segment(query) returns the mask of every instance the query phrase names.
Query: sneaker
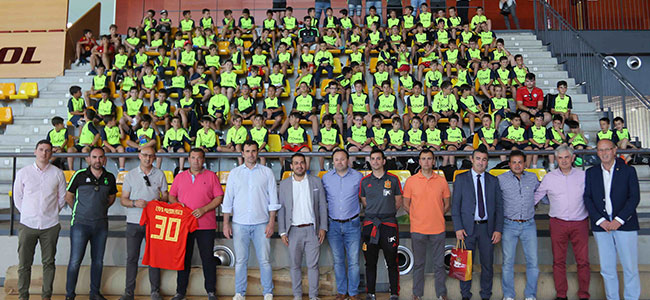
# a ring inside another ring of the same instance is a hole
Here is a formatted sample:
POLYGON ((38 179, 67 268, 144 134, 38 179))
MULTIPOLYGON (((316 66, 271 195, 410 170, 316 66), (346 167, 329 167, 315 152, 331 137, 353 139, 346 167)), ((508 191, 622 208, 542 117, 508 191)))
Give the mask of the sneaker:
POLYGON ((97 75, 95 71, 93 70, 91 71, 86 75, 93 76, 97 75))
POLYGON ((389 300, 399 300, 399 296, 397 295, 391 294, 389 298, 389 300))
POLYGON ((302 296, 295 296, 294 295, 293 300, 302 300, 302 296))
POLYGON ((438 300, 447 300, 449 299, 445 296, 442 296, 438 297, 438 300))
POLYGON ((415 300, 421 300, 421 297, 415 295, 414 294, 412 299, 415 300))
POLYGON ((503 300, 514 300, 514 298, 508 297, 504 297, 503 300))
POLYGON ((236 293, 233 297, 232 299, 235 300, 245 300, 245 296, 240 293, 236 293))
POLYGON ((208 300, 216 300, 217 298, 215 292, 209 292, 208 295, 208 300))
POLYGON ((178 293, 177 293, 170 299, 173 300, 185 300, 185 295, 178 293))
POLYGON ((76 62, 76 66, 80 66, 82 63, 81 59, 78 59, 76 62))
POLYGON ((320 298, 318 297, 310 297, 309 300, 320 300, 320 298))
POLYGON ((536 298, 534 297, 526 297, 525 300, 536 300, 536 298))
POLYGON ((67 296, 66 295, 65 300, 75 300, 75 297, 73 296, 67 296))
POLYGON ((120 298, 120 300, 134 300, 134 295, 128 294, 123 294, 120 298))
POLYGON ((159 292, 152 292, 151 295, 151 300, 162 300, 162 298, 159 292))
POLYGON ((344 294, 337 294, 335 300, 346 300, 346 295, 344 294))
POLYGON ((264 300, 273 300, 273 294, 268 293, 270 294, 265 294, 264 296, 264 300))
POLYGON ((376 300, 376 295, 374 294, 370 294, 370 293, 366 295, 366 300, 376 300))

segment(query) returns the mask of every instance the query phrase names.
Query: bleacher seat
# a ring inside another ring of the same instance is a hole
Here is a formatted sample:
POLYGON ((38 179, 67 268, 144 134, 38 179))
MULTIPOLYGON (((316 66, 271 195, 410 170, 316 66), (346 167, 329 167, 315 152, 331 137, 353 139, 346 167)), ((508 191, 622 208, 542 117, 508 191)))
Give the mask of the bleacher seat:
POLYGON ((38 97, 38 84, 35 82, 23 82, 19 87, 18 93, 15 95, 10 95, 9 98, 13 100, 18 100, 18 99, 22 100, 33 99, 37 97, 38 97))
POLYGON ((0 83, 0 100, 9 100, 11 96, 16 94, 16 88, 14 83, 0 83))
POLYGON ((13 112, 11 107, 0 107, 0 125, 12 124, 13 122, 13 112))
POLYGON ((271 152, 280 152, 282 147, 282 143, 279 134, 269 134, 268 139, 268 144, 270 153, 271 152))
POLYGON ((128 172, 129 171, 120 171, 117 176, 116 178, 116 182, 117 192, 116 197, 120 198, 122 195, 122 189, 125 177, 128 172))
POLYGON ((63 172, 65 177, 66 183, 66 184, 70 182, 72 178, 76 171, 72 170, 64 170, 63 172))

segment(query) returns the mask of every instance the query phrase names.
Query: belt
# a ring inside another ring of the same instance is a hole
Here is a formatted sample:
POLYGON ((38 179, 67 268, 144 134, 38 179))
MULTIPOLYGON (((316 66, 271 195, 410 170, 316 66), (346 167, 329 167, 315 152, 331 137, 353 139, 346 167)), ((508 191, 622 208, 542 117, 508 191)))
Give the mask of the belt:
POLYGON ((347 219, 342 220, 330 218, 331 220, 341 223, 345 223, 350 221, 358 217, 360 215, 358 214, 357 214, 352 217, 347 219))
POLYGON ((512 219, 506 218, 509 220, 514 222, 523 223, 527 222, 530 220, 520 219, 512 219))
POLYGON ((488 222, 487 220, 481 220, 477 221, 474 221, 475 224, 484 224, 488 222))
POLYGON ((311 226, 313 225, 313 223, 309 223, 307 224, 293 225, 295 227, 301 228, 311 226))

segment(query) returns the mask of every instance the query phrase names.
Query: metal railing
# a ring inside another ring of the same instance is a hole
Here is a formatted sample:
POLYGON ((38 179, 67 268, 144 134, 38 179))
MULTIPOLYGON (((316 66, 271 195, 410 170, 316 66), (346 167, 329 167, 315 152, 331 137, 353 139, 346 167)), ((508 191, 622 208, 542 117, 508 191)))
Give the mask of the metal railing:
MULTIPOLYGON (((10 205, 8 213, 0 213, 0 221, 9 221, 9 229, 0 229, 0 235, 13 235, 17 234, 16 223, 20 216, 15 207, 13 200, 10 195, 10 205)), ((11 182, 0 182, 0 183, 13 185, 18 167, 17 158, 31 158, 35 155, 31 152, 20 152, 16 153, 6 152, 0 152, 0 158, 10 158, 12 162, 12 176, 11 182)), ((472 151, 434 151, 434 156, 454 156, 461 157, 471 155, 472 151)), ((206 153, 206 159, 211 159, 236 158, 240 157, 240 153, 206 153)), ((396 151, 386 151, 385 155, 389 157, 416 157, 418 152, 396 151)), ((617 150, 617 154, 635 154, 650 155, 650 148, 645 149, 623 150, 617 150)), ((106 157, 114 159, 122 157, 137 159, 138 153, 106 153, 106 157)), ((275 153, 265 152, 258 154, 262 157, 270 158, 289 157, 294 154, 289 152, 275 153)), ((64 158, 70 157, 79 158, 85 158, 89 155, 85 153, 60 153, 52 155, 55 157, 64 158)), ((157 153, 157 157, 172 158, 187 157, 187 153, 157 153)), ((330 157, 332 152, 303 152, 304 156, 315 157, 330 157)), ((575 150, 574 153, 579 156, 592 155, 597 155, 597 150, 575 150)), ((551 150, 534 150, 532 151, 524 151, 525 154, 532 154, 547 155, 555 153, 551 150)), ((507 150, 489 151, 489 157, 497 157, 501 155, 507 155, 511 152, 507 150)), ((370 155, 370 152, 351 152, 349 156, 361 157, 370 155)), ((124 216, 109 216, 109 220, 123 220, 124 216)), ((62 219, 67 220, 68 217, 62 215, 62 219)), ((118 234, 113 233, 113 236, 122 236, 118 234)), ((211 171, 221 171, 219 165, 218 170, 211 171)), ((452 232, 448 237, 453 237, 452 232)), ((650 234, 649 230, 644 234, 650 234)), ((586 165, 581 166, 584 169, 586 165)))
POLYGON ((613 63, 595 49, 581 34, 577 29, 545 0, 534 0, 534 11, 535 33, 557 58, 559 63, 564 65, 570 76, 576 79, 577 85, 582 88, 589 97, 589 101, 598 102, 599 109, 604 112, 613 105, 611 96, 620 97, 621 101, 617 106, 623 107, 616 113, 625 119, 642 126, 647 121, 639 118, 633 119, 628 119, 627 99, 631 97, 634 101, 636 109, 650 109, 650 100, 639 91, 616 67, 613 63))
POLYGON ((599 0, 595 1, 591 0, 547 0, 550 4, 571 26, 580 30, 650 30, 650 1, 646 0, 599 0))

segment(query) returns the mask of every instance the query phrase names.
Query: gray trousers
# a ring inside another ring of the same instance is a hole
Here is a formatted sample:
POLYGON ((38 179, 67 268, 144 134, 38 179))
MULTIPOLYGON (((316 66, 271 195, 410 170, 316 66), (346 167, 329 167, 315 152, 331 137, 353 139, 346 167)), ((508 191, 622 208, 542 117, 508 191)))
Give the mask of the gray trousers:
MULTIPOLYGON (((514 2, 513 5, 510 6, 509 10, 515 24, 516 28, 516 29, 520 29, 520 26, 518 18, 516 14, 516 5, 514 2)), ((511 27, 508 15, 503 15, 506 27, 509 31, 511 28, 511 27)))
POLYGON ((318 296, 318 290, 319 268, 318 264, 320 252, 320 244, 314 226, 303 227, 301 228, 292 226, 288 234, 289 243, 290 267, 290 274, 292 282, 293 295, 302 297, 302 259, 304 254, 308 271, 309 294, 309 298, 314 298, 318 296))
MULTIPOLYGON (((127 223, 126 232, 127 257, 126 266, 126 274, 125 295, 134 295, 134 293, 139 262, 140 253, 142 242, 146 234, 146 227, 131 223, 127 223)), ((151 293, 160 292, 160 269, 149 267, 149 277, 151 293)))
POLYGON ((41 230, 30 228, 21 224, 18 229, 18 253, 19 257, 18 282, 19 299, 29 299, 29 291, 31 276, 31 269, 34 257, 36 245, 40 243, 42 265, 43 265, 42 298, 51 298, 53 289, 53 283, 55 275, 55 257, 58 238, 61 227, 60 223, 50 228, 41 230))
POLYGON ((426 261, 428 254, 432 257, 434 265, 435 288, 437 297, 446 296, 447 292, 445 283, 447 275, 445 269, 444 261, 445 241, 445 233, 435 234, 423 234, 412 232, 411 237, 412 247, 414 256, 413 277, 413 296, 423 297, 424 293, 424 277, 426 261))

